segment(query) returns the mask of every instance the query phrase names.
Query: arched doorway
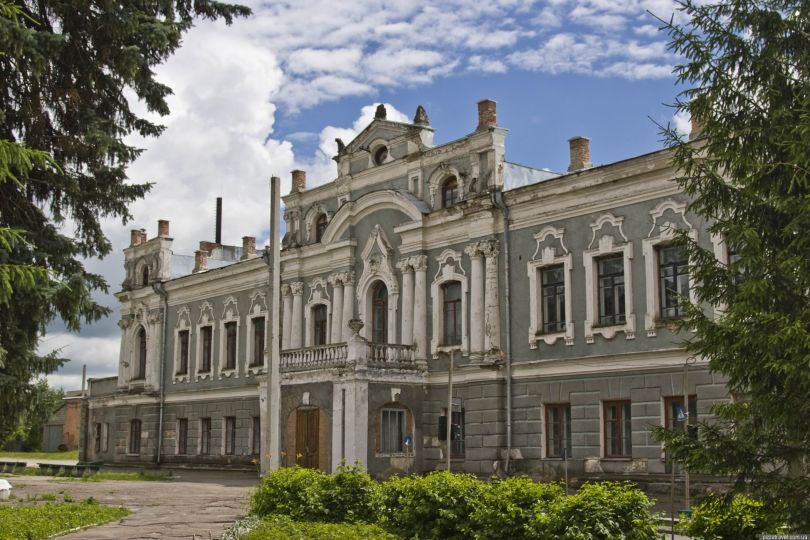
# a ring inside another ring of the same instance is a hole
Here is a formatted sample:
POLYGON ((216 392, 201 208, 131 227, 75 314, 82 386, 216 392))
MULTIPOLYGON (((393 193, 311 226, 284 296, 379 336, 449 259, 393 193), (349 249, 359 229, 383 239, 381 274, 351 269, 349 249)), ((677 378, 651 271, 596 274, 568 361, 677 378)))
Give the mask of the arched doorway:
POLYGON ((388 339, 388 291, 386 286, 382 281, 378 281, 373 285, 372 292, 372 312, 371 316, 372 328, 372 342, 379 343, 387 343, 388 339))

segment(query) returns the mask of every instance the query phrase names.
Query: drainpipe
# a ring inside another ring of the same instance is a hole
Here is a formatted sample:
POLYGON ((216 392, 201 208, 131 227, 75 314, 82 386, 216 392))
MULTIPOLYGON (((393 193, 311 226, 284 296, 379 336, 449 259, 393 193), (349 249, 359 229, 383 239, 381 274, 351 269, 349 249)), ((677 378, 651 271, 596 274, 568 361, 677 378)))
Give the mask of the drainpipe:
POLYGON ((501 211, 503 218, 503 242, 505 286, 504 284, 506 317, 505 322, 506 344, 505 351, 506 381, 506 423, 507 449, 505 461, 505 472, 508 476, 511 457, 512 443, 512 381, 511 320, 510 285, 510 268, 509 263, 510 259, 509 240, 509 211, 503 198, 503 193, 501 189, 497 189, 490 192, 492 203, 501 211))
POLYGON ((153 284, 153 290, 160 296, 163 301, 163 322, 160 361, 160 383, 159 406, 159 419, 155 465, 160 468, 161 460, 161 454, 163 439, 164 408, 165 398, 165 369, 167 332, 168 320, 168 293, 163 282, 157 282, 153 284))

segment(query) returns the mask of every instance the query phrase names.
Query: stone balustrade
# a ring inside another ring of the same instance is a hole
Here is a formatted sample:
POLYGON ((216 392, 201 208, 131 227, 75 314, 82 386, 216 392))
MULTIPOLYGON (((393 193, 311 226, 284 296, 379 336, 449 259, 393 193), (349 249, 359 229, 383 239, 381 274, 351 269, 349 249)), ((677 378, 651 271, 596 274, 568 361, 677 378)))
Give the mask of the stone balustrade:
POLYGON ((339 367, 346 366, 348 357, 348 348, 346 343, 333 344, 286 350, 281 352, 281 363, 280 367, 282 372, 303 371, 339 367))
POLYGON ((367 365, 374 368, 403 369, 422 369, 415 356, 415 346, 397 344, 362 342, 359 347, 351 347, 346 343, 342 343, 285 350, 281 352, 281 372, 294 372, 345 367, 351 365, 367 365), (357 350, 358 354, 352 352, 357 350))

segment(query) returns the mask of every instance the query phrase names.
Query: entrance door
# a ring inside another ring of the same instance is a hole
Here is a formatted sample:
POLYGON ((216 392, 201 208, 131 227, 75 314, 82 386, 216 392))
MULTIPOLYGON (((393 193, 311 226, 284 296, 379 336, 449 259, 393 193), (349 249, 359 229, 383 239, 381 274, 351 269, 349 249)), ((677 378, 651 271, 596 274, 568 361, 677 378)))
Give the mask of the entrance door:
POLYGON ((313 468, 317 469, 319 464, 318 443, 319 409, 298 409, 296 419, 296 463, 302 467, 313 468))

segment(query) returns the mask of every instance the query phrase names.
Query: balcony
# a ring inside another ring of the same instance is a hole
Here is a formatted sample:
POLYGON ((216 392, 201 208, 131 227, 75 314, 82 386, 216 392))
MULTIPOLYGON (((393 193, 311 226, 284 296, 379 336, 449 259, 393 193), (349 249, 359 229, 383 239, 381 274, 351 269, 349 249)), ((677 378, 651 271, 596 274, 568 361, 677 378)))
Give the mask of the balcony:
POLYGON ((415 346, 384 343, 373 343, 362 340, 349 343, 342 343, 285 350, 281 352, 280 369, 282 373, 287 373, 327 369, 346 369, 366 366, 370 368, 381 369, 411 370, 416 371, 426 369, 421 363, 415 360, 415 346))

